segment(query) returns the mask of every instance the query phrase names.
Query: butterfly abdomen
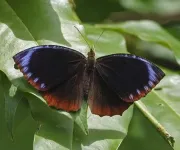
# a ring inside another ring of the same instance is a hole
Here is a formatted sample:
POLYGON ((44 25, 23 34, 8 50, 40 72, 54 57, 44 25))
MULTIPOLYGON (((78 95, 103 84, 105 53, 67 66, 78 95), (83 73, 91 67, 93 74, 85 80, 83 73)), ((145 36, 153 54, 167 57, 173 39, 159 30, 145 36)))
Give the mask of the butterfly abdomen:
POLYGON ((90 87, 90 73, 89 75, 90 71, 89 74, 86 69, 85 70, 83 80, 83 89, 84 95, 84 99, 87 100, 90 87))

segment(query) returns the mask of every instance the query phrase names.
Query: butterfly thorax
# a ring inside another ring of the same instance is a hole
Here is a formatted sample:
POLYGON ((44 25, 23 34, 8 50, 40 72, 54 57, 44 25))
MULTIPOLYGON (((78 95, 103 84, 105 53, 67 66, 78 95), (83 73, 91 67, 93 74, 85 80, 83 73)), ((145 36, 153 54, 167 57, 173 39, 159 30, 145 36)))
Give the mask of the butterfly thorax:
POLYGON ((95 60, 95 54, 93 50, 91 48, 89 52, 88 51, 87 65, 87 69, 86 67, 87 72, 92 72, 93 68, 94 70, 95 60))

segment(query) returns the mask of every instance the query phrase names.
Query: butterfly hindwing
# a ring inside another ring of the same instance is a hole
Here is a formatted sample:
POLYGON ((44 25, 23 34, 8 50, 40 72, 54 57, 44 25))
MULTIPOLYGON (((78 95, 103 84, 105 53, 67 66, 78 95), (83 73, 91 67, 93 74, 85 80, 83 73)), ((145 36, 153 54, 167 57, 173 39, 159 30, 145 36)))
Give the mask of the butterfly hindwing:
POLYGON ((30 84, 34 86, 37 89, 41 91, 45 91, 50 89, 58 84, 62 83, 63 82, 71 77, 76 74, 78 70, 77 69, 81 64, 85 64, 85 60, 86 60, 85 56, 81 54, 81 53, 66 47, 50 45, 46 45, 44 46, 39 46, 30 48, 19 53, 14 56, 13 58, 16 64, 30 84))
POLYGON ((81 103, 83 99, 83 75, 85 67, 86 61, 85 56, 78 52, 69 48, 59 46, 48 45, 44 46, 39 46, 30 48, 15 55, 13 58, 16 64, 30 84, 40 91, 43 96, 47 102, 49 106, 52 106, 58 109, 62 109, 66 111, 76 111, 81 108, 81 103))
POLYGON ((97 59, 95 67, 105 83, 112 89, 116 94, 120 98, 124 101, 127 102, 132 102, 137 100, 144 96, 151 91, 152 88, 163 78, 165 74, 156 66, 145 59, 134 55, 126 54, 114 54, 107 56, 101 57, 97 59))
POLYGON ((66 81, 54 88, 50 90, 43 92, 41 92, 43 96, 46 100, 49 106, 52 106, 56 108, 57 109, 62 109, 68 111, 76 111, 80 109, 82 103, 83 97, 83 84, 82 79, 83 81, 83 76, 84 70, 79 67, 78 69, 78 73, 73 76, 66 81))
POLYGON ((88 97, 88 103, 92 113, 101 116, 107 116, 120 115, 133 103, 129 103, 125 102, 117 96, 117 95, 104 81, 98 72, 96 68, 91 76, 91 84, 88 97))

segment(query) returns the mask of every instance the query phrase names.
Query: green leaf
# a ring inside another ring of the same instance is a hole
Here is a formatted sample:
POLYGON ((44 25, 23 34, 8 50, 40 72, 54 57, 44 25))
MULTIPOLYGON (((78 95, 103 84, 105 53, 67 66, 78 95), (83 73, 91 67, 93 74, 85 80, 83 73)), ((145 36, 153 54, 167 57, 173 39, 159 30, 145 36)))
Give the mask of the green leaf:
POLYGON ((13 138, 13 129, 14 121, 18 105, 19 105, 20 101, 22 98, 23 97, 21 92, 19 91, 12 97, 8 94, 10 93, 6 93, 10 91, 10 88, 9 91, 5 91, 5 90, 9 90, 7 89, 9 88, 4 86, 3 88, 4 90, 3 89, 4 93, 5 107, 5 116, 7 124, 8 131, 10 132, 12 140, 13 138))
MULTIPOLYGON (((31 110, 32 114, 34 119, 39 122, 40 126, 39 130, 36 135, 35 138, 35 143, 34 147, 38 150, 39 146, 40 145, 35 145, 37 144, 45 142, 51 141, 59 147, 61 147, 62 146, 68 148, 66 149, 71 149, 73 137, 74 120, 74 116, 68 113, 63 111, 59 111, 51 108, 47 106, 47 104, 43 101, 42 101, 38 98, 30 94, 27 94, 26 96, 28 100, 31 110)), ((46 143, 44 146, 44 150, 45 148, 45 147, 53 150, 55 145, 49 146, 51 147, 46 147, 46 143)))
POLYGON ((60 150, 58 149, 66 150, 73 149, 71 148, 72 146, 72 129, 69 128, 69 130, 66 128, 60 127, 50 126, 46 124, 42 125, 41 126, 37 134, 36 133, 34 144, 34 148, 35 150, 39 150, 41 147, 44 150, 53 150, 55 149, 60 150))
POLYGON ((153 42, 160 44, 167 47, 173 51, 178 62, 179 64, 180 53, 179 48, 180 50, 180 42, 175 38, 167 32, 161 27, 156 23, 152 21, 145 20, 143 21, 128 21, 123 23, 115 24, 97 25, 97 27, 101 27, 101 28, 114 30, 119 31, 124 33, 133 35, 139 38, 144 41, 153 42))
POLYGON ((179 125, 180 123, 180 118, 179 105, 180 107, 179 96, 180 98, 179 91, 180 87, 179 85, 180 77, 178 74, 170 73, 167 72, 167 75, 156 90, 148 96, 142 101, 146 107, 147 109, 158 121, 167 131, 170 135, 174 137, 175 141, 175 142, 174 146, 175 150, 178 150, 180 147, 179 143, 180 139, 180 135, 178 134, 180 131, 179 125))
POLYGON ((180 22, 179 21, 176 21, 168 23, 163 26, 165 28, 175 37, 179 40, 180 40, 180 29, 179 31, 180 27, 180 22))
POLYGON ((132 36, 127 36, 126 34, 126 41, 128 49, 129 52, 136 55, 144 57, 159 65, 163 66, 171 70, 176 70, 177 72, 180 68, 180 66, 175 57, 173 51, 166 47, 161 44, 156 43, 152 42, 149 42, 143 41, 132 36))
POLYGON ((76 116, 74 126, 74 134, 79 134, 84 133, 82 134, 88 135, 89 133, 87 122, 87 114, 88 106, 87 102, 83 102, 82 107, 81 105, 80 113, 76 116))
POLYGON ((97 56, 97 58, 102 56, 111 54, 116 53, 128 53, 126 49, 126 42, 123 36, 120 34, 116 32, 112 31, 108 31, 101 29, 95 28, 94 26, 86 25, 88 24, 84 25, 86 31, 87 37, 92 46, 96 47, 95 48, 96 58, 97 56), (111 40, 108 38, 110 38, 109 35, 111 35, 111 40), (112 44, 112 40, 114 42, 115 44, 112 44), (102 31, 104 33, 101 35, 102 31))
POLYGON ((126 135, 128 131, 127 129, 130 121, 131 119, 132 111, 132 107, 127 111, 126 111, 122 117, 120 116, 116 116, 110 117, 106 116, 104 117, 100 117, 96 115, 94 115, 89 112, 88 115, 88 122, 89 132, 88 136, 82 135, 77 135, 76 133, 74 139, 73 144, 73 150, 80 149, 81 146, 83 150, 84 149, 93 149, 91 150, 100 149, 108 150, 111 149, 117 149, 117 148, 122 141, 123 139, 126 135))
POLYGON ((147 117, 142 113, 138 107, 134 107, 134 111, 133 116, 130 123, 128 131, 128 135, 126 137, 123 141, 119 148, 119 150, 132 150, 136 149, 149 150, 156 150, 160 149, 167 150, 172 150, 172 148, 169 143, 166 142, 166 138, 165 140, 158 131, 152 124, 152 122, 150 122, 149 118, 145 118, 147 117), (141 144, 136 144, 139 143, 141 144))
POLYGON ((106 19, 111 13, 112 12, 116 12, 122 10, 124 10, 124 7, 123 9, 121 5, 120 7, 118 0, 97 0, 99 1, 94 0, 88 1, 90 0, 74 0, 74 8, 76 12, 80 19, 84 22, 91 22, 89 23, 96 22, 100 22, 106 19), (103 8, 102 6, 103 3, 103 8))
POLYGON ((180 12, 180 1, 176 0, 146 0, 147 1, 139 0, 119 0, 122 5, 128 9, 133 10, 140 13, 155 13, 161 15, 170 15, 175 14, 180 12))
POLYGON ((9 89, 11 86, 11 84, 7 78, 4 74, 4 73, 0 72, 0 123, 0 149, 12 149, 16 150, 23 149, 31 150, 33 146, 34 134, 37 128, 37 124, 32 118, 28 108, 28 104, 26 100, 21 100, 23 94, 19 91, 15 92, 18 93, 14 97, 10 97, 9 93, 9 89), (11 137, 10 139, 9 133, 13 136, 13 141, 11 137))
POLYGON ((5 118, 7 127, 9 134, 10 135, 12 140, 13 140, 13 133, 14 119, 16 114, 17 108, 21 99, 22 99, 22 93, 19 91, 17 91, 17 88, 12 85, 8 80, 6 76, 5 77, 1 71, 0 73, 2 74, 0 78, 1 87, 2 89, 1 88, 1 93, 3 97, 2 96, 2 101, 4 101, 4 108, 3 108, 5 112, 5 116, 4 116, 5 118))

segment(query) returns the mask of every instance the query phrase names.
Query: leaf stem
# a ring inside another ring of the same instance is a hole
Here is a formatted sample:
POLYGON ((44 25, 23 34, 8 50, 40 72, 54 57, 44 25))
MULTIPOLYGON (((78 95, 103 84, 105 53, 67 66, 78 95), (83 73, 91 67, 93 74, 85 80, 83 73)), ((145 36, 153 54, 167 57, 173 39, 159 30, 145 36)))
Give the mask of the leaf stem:
POLYGON ((152 114, 148 112, 146 107, 141 101, 137 101, 136 103, 135 101, 135 104, 143 113, 148 120, 150 120, 150 121, 156 128, 160 133, 169 143, 172 147, 174 147, 174 143, 175 143, 174 137, 171 136, 167 131, 156 119, 152 114))

